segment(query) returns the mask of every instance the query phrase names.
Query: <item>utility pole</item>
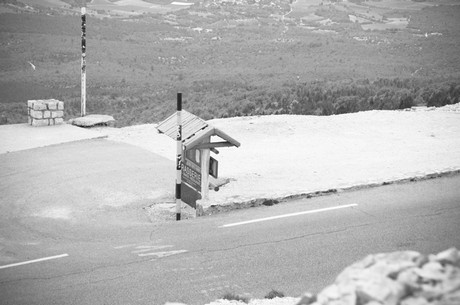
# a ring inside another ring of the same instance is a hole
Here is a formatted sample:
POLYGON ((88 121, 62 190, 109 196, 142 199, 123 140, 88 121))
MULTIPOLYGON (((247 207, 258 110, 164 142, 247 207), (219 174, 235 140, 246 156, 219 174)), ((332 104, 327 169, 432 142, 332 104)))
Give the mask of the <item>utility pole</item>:
POLYGON ((86 0, 83 0, 83 3, 81 9, 81 31, 82 29, 81 38, 81 46, 82 50, 81 63, 81 115, 82 117, 86 115, 86 0))

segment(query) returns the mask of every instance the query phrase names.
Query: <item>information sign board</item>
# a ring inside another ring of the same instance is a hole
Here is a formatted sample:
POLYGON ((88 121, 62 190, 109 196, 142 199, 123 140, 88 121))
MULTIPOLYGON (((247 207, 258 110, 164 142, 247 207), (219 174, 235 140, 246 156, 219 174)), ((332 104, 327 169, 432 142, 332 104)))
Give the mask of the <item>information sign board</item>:
POLYGON ((182 191, 181 198, 183 202, 196 209, 196 201, 202 198, 201 193, 201 185, 202 181, 200 161, 199 150, 194 150, 192 151, 186 151, 184 154, 184 159, 182 165, 181 175, 182 183, 182 191))
POLYGON ((185 158, 184 163, 183 161, 182 176, 182 181, 186 183, 190 186, 194 188, 196 191, 201 192, 201 167, 196 164, 185 158))

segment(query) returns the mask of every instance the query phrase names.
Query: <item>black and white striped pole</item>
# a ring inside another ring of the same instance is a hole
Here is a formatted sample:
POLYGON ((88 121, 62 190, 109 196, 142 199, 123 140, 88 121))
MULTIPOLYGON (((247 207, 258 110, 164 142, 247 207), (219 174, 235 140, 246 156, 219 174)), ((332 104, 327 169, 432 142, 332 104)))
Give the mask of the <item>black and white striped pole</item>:
POLYGON ((83 0, 83 3, 81 9, 81 31, 82 29, 81 38, 82 55, 81 58, 81 115, 82 117, 86 115, 86 0, 83 0))
POLYGON ((182 204, 181 195, 181 180, 182 158, 182 101, 182 93, 177 93, 177 133, 176 137, 177 145, 176 168, 176 221, 179 221, 181 218, 181 208, 182 204))

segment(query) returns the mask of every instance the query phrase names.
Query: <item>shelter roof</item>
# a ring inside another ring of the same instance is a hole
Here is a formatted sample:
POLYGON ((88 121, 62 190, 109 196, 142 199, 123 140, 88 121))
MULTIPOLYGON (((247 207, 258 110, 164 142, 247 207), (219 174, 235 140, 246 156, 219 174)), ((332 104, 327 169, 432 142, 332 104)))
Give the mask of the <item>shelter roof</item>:
MULTIPOLYGON (((186 149, 198 149, 235 146, 239 147, 241 144, 233 138, 219 129, 210 125, 205 121, 197 116, 182 109, 182 114, 181 118, 182 122, 182 141, 186 149), (224 141, 219 142, 204 143, 202 142, 212 136, 217 136, 224 140, 224 141)), ((177 112, 175 112, 156 127, 159 132, 164 134, 176 141, 177 129, 177 112)))

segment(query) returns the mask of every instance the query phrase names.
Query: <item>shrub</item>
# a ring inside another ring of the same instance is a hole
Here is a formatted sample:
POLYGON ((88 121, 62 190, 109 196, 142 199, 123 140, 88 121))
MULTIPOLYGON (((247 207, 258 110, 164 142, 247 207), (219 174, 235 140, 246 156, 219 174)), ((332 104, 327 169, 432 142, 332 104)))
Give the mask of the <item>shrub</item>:
POLYGON ((273 289, 263 298, 268 299, 273 299, 277 297, 281 298, 285 296, 284 293, 281 292, 273 289))
POLYGON ((249 301, 249 298, 245 297, 232 293, 226 293, 222 298, 222 299, 229 300, 233 300, 240 301, 246 303, 250 302, 249 301))

